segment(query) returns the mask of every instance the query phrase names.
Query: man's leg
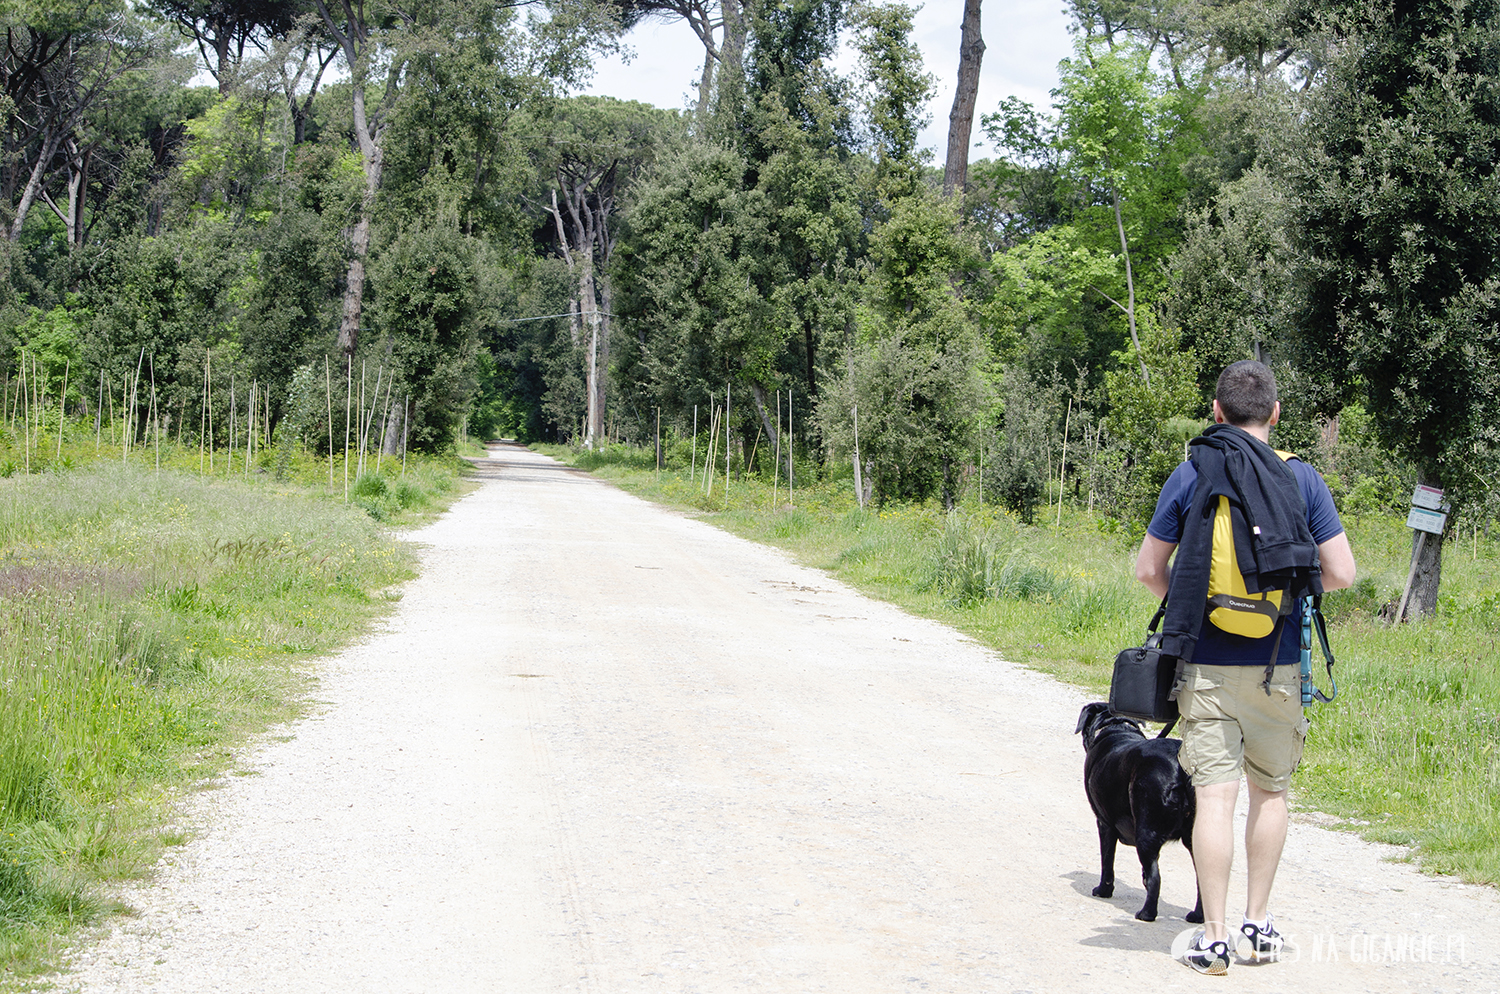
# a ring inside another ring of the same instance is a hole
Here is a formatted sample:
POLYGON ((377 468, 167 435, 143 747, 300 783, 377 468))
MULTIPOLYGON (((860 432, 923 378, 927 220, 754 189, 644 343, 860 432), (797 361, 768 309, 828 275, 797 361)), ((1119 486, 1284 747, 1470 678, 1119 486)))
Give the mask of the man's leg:
POLYGON ((1225 923, 1229 882, 1234 850, 1233 817, 1240 782, 1236 779, 1231 782, 1195 787, 1196 805, 1192 852, 1203 909, 1207 941, 1227 941, 1229 932, 1225 923))
MULTIPOLYGON (((1268 901, 1287 835, 1288 819, 1285 791, 1266 791, 1251 780, 1247 783, 1249 791, 1249 805, 1245 839, 1247 854, 1247 896, 1245 917, 1255 921, 1265 921, 1268 901)), ((1194 840, 1196 855, 1197 835, 1195 826, 1194 840)), ((1202 801, 1200 792, 1200 818, 1202 801)))

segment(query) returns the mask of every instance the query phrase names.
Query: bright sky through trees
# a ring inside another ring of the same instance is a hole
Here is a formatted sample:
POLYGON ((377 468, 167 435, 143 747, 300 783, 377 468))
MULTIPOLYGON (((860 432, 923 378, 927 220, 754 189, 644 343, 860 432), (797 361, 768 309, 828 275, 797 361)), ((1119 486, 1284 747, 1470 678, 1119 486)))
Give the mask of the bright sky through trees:
MULTIPOLYGON (((1015 95, 1045 110, 1051 106, 1050 90, 1057 85, 1057 63, 1071 53, 1073 40, 1061 0, 989 0, 984 9, 983 36, 986 44, 977 114, 992 112, 1004 97, 1015 95)), ((650 21, 633 29, 625 40, 636 54, 628 65, 619 57, 598 60, 594 79, 585 92, 647 102, 664 107, 679 108, 693 96, 702 65, 703 47, 684 21, 650 21)), ((929 0, 915 17, 913 39, 922 51, 926 69, 938 79, 929 109, 933 119, 919 137, 923 146, 934 151, 934 161, 940 160, 946 145, 948 121, 957 74, 962 0, 929 0)), ((846 46, 839 59, 839 71, 852 74, 856 57, 846 46)), ((992 154, 978 144, 984 137, 976 125, 976 158, 992 154)))

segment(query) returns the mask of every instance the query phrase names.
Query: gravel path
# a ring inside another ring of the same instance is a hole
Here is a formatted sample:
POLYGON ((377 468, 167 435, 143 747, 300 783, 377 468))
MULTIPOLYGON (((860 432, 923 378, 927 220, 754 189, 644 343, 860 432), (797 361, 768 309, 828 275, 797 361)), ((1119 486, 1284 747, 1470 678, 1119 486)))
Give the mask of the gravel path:
POLYGON ((1080 693, 1002 660, 951 630, 870 600, 780 554, 654 507, 521 448, 500 447, 482 470, 482 487, 422 533, 424 568, 383 630, 323 666, 320 714, 267 739, 236 776, 185 814, 200 832, 165 862, 155 880, 124 896, 139 911, 77 954, 62 991, 263 994, 532 992, 1040 992, 1153 990, 1484 992, 1500 990, 1500 901, 1492 891, 1419 875, 1384 849, 1304 822, 1294 825, 1274 902, 1279 924, 1301 947, 1296 962, 1232 969, 1230 981, 1196 976, 1166 954, 1194 894, 1190 862, 1180 845, 1163 854, 1162 920, 1135 922, 1142 895, 1133 850, 1121 848, 1116 897, 1096 900, 1097 838, 1081 785, 1080 693))

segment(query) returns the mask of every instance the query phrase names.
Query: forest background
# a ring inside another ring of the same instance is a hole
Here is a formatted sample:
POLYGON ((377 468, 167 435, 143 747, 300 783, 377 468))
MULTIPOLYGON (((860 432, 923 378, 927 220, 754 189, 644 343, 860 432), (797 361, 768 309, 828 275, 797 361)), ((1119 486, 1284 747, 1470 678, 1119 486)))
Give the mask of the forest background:
MULTIPOLYGON (((831 0, 560 0, 483 5, 463 0, 154 0, 6 0, 0 216, 0 365, 8 442, 21 430, 16 413, 53 408, 86 425, 122 413, 139 430, 224 449, 251 421, 326 455, 348 442, 316 430, 319 383, 374 384, 378 445, 441 452, 463 435, 584 444, 729 435, 736 473, 805 475, 849 482, 862 502, 988 499, 1027 521, 1055 494, 1126 534, 1139 532, 1160 484, 1203 423, 1217 370, 1234 359, 1258 356, 1279 371, 1285 414, 1276 440, 1322 468, 1343 511, 1404 511, 1414 482, 1444 489, 1453 527, 1487 528, 1496 511, 1500 274, 1497 270, 1500 36, 1494 3, 1273 0, 1069 3, 1074 42, 1049 108, 1015 100, 953 113, 985 134, 994 159, 935 163, 917 142, 934 87, 911 40, 911 7, 831 0), (646 17, 686 19, 704 44, 696 104, 682 112, 576 93, 631 25, 646 17), (840 76, 832 55, 852 39, 858 69, 840 76), (145 369, 159 398, 145 407, 131 402, 145 369)), ((1436 609, 1442 542, 1427 542, 1415 564, 1417 610, 1436 609)))

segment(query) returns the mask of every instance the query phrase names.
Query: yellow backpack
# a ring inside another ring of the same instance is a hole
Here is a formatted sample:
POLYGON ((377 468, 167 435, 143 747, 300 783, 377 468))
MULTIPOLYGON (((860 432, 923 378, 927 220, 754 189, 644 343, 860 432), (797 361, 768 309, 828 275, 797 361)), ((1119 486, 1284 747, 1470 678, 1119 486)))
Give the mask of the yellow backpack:
MULTIPOLYGON (((1208 618, 1217 627, 1226 632, 1251 638, 1263 638, 1271 634, 1279 616, 1290 612, 1291 602, 1280 589, 1251 594, 1247 589, 1237 562, 1228 497, 1220 495, 1213 523, 1211 560, 1208 590, 1208 618)), ((1297 457, 1293 453, 1277 450, 1277 454, 1285 461, 1297 457)))

